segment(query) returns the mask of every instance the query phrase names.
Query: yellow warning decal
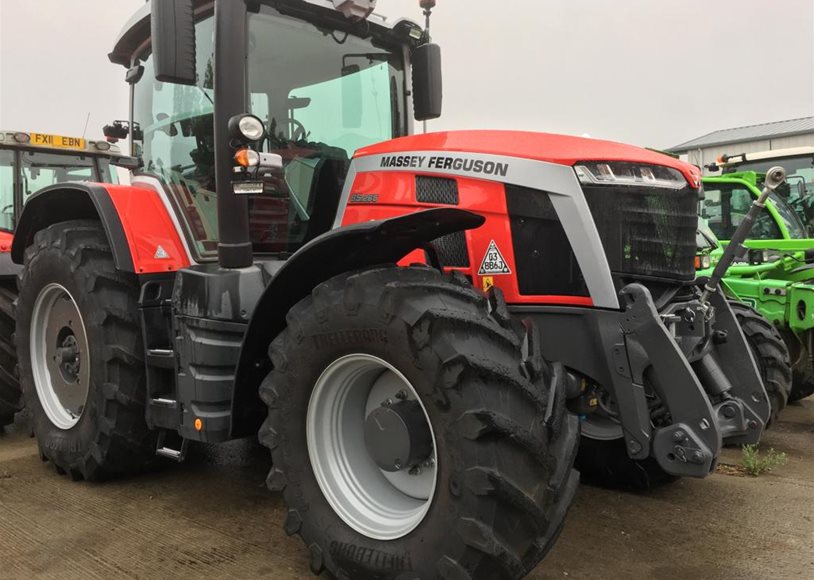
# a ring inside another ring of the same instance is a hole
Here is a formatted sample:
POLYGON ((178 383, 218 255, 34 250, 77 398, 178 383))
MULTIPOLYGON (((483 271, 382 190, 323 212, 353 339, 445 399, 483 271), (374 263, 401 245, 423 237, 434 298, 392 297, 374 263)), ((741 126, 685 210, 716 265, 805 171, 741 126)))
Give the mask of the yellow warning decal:
POLYGON ((482 287, 484 292, 486 292, 491 288, 494 286, 494 278, 490 276, 487 276, 482 278, 482 287))

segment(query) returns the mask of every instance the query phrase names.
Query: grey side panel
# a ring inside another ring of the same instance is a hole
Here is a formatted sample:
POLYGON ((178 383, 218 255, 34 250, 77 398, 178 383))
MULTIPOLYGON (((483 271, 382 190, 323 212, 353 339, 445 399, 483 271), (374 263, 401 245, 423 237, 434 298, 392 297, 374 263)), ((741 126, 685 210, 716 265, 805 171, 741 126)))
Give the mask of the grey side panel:
POLYGON ((593 218, 573 169, 568 166, 534 160, 495 155, 434 151, 414 151, 410 152, 359 157, 353 160, 340 201, 334 227, 339 227, 356 177, 360 173, 387 171, 443 175, 479 179, 547 191, 551 195, 552 203, 565 230, 579 264, 595 306, 602 308, 619 309, 619 303, 602 243, 593 218), (486 173, 463 169, 464 163, 471 165, 476 161, 491 165, 496 171, 486 173), (416 163, 403 167, 395 167, 386 164, 392 157, 411 157, 416 163), (434 161, 453 159, 453 167, 436 167, 434 161))

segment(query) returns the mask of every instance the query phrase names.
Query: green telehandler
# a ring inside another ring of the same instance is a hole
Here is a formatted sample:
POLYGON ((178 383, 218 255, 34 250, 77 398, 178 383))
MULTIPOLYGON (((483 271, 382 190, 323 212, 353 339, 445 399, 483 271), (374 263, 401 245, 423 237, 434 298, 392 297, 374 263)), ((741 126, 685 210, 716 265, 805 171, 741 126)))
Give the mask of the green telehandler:
MULTIPOLYGON (((728 269, 722 283, 725 292, 734 302, 733 306, 747 336, 752 339, 753 352, 756 347, 764 354, 774 353, 768 365, 766 356, 761 357, 764 364, 764 382, 780 380, 784 374, 777 356, 777 338, 781 337, 789 351, 793 382, 788 401, 794 402, 814 394, 814 241, 799 214, 789 202, 790 192, 796 186, 793 180, 790 187, 781 187, 771 193, 760 213, 738 261, 728 269)), ((701 205, 701 216, 722 246, 727 246, 734 232, 754 202, 759 198, 765 174, 752 171, 726 173, 720 177, 704 177, 704 199, 701 205)), ((722 250, 718 248, 699 252, 699 276, 710 272, 722 250)), ((777 412, 782 408, 779 399, 783 395, 775 388, 774 404, 777 412)))

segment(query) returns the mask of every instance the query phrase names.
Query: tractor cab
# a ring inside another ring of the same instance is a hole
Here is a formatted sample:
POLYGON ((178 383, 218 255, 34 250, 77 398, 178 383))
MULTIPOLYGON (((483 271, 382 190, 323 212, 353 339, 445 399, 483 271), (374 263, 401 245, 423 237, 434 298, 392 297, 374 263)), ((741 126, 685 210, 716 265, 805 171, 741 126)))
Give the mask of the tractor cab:
POLYGON ((707 170, 713 175, 720 175, 724 177, 732 177, 742 173, 751 172, 764 175, 773 165, 782 165, 788 174, 787 181, 777 192, 797 214, 807 229, 814 227, 814 147, 796 147, 798 148, 783 149, 752 153, 720 156, 717 162, 708 166, 707 170))
MULTIPOLYGON (((701 204, 700 216, 707 221, 708 225, 718 239, 729 240, 748 212, 753 202, 760 196, 765 174, 752 171, 726 173, 719 177, 704 177, 704 198, 701 204)), ((753 240, 777 240, 788 239, 797 240, 810 238, 810 230, 789 200, 788 191, 788 182, 775 191, 771 192, 767 204, 758 216, 749 238, 753 240)))
POLYGON ((18 214, 31 195, 45 187, 64 182, 90 182, 117 183, 118 177, 114 166, 121 153, 118 147, 105 141, 93 141, 82 138, 32 132, 0 131, 0 231, 13 232, 18 214))
POLYGON ((130 138, 132 155, 142 159, 142 167, 134 173, 134 182, 158 182, 181 211, 183 234, 196 262, 215 261, 219 243, 218 199, 248 209, 248 242, 252 254, 285 257, 332 227, 351 157, 358 148, 410 134, 413 127, 413 95, 408 77, 411 55, 425 35, 418 25, 406 20, 389 21, 372 14, 360 19, 352 1, 343 3, 350 20, 329 1, 311 2, 255 2, 223 26, 231 29, 216 38, 229 38, 230 47, 215 48, 215 12, 211 2, 194 2, 194 67, 189 67, 187 79, 172 79, 156 66, 156 42, 150 42, 150 6, 146 6, 124 30, 110 58, 128 68, 127 80, 132 84, 132 112, 130 138), (221 146, 222 185, 219 189, 215 123, 226 125, 232 115, 250 115, 259 121, 249 139, 239 133, 221 146), (239 150, 271 155, 282 164, 279 173, 255 164, 238 174, 239 165, 232 160, 239 150), (215 55, 220 54, 224 89, 234 95, 233 105, 219 96, 220 109, 232 109, 216 117, 215 55))

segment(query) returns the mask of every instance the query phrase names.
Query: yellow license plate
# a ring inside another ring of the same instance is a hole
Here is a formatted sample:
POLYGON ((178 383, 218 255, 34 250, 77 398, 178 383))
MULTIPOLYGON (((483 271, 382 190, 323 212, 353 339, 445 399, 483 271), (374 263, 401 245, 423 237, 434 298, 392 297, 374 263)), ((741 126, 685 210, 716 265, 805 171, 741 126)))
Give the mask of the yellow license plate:
POLYGON ((85 149, 85 140, 81 138, 35 133, 30 133, 30 142, 32 145, 62 148, 81 149, 85 149))

